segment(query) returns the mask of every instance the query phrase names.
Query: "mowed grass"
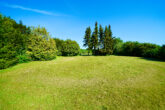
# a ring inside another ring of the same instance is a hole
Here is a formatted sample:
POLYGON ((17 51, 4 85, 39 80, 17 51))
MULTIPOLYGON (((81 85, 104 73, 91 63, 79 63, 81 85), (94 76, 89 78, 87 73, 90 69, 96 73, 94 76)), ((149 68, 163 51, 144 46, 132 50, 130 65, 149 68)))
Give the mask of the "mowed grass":
POLYGON ((55 60, 51 61, 38 61, 27 63, 17 65, 8 69, 2 70, 0 72, 0 110, 165 110, 165 62, 148 60, 137 57, 111 56, 79 56, 75 57, 61 57, 55 60))

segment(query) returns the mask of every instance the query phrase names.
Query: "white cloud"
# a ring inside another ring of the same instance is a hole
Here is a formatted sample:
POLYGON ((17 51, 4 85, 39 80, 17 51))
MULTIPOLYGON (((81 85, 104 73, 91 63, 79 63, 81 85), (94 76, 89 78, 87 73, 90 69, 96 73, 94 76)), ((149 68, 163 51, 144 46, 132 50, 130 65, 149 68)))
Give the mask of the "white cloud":
POLYGON ((47 15, 58 16, 63 16, 65 15, 53 13, 48 11, 38 9, 28 8, 23 6, 17 5, 11 5, 7 4, 4 6, 11 8, 15 8, 28 11, 39 13, 47 15))

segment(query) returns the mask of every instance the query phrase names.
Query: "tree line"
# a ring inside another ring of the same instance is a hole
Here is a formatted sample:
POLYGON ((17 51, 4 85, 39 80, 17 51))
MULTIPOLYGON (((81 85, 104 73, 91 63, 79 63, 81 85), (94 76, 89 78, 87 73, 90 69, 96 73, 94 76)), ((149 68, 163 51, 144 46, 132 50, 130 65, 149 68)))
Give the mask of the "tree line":
POLYGON ((118 55, 134 56, 145 57, 154 58, 165 59, 165 45, 162 45, 162 46, 150 43, 140 43, 136 41, 135 42, 131 41, 124 42, 119 38, 113 37, 112 34, 111 26, 105 26, 105 28, 103 28, 100 24, 98 29, 98 24, 96 21, 94 31, 92 32, 90 27, 87 27, 85 31, 84 40, 84 47, 86 47, 88 51, 88 55, 91 51, 93 55, 113 55, 111 54, 118 55))
MULTIPOLYGON (((79 44, 75 41, 69 39, 65 40, 64 40, 57 38, 52 38, 45 28, 40 26, 36 27, 31 26, 31 27, 24 25, 21 20, 19 23, 9 17, 4 16, 0 13, 0 69, 8 68, 9 67, 18 63, 21 63, 31 61, 39 61, 50 60, 55 59, 57 55, 60 56, 75 56, 80 54, 80 49, 79 44)), ((109 25, 104 27, 104 29, 100 24, 98 28, 98 24, 96 21, 94 31, 92 32, 90 27, 87 27, 84 38, 84 46, 87 47, 88 54, 99 55, 113 55, 111 54, 119 55, 138 56, 143 57, 158 58, 165 59, 165 45, 161 46, 154 44, 148 43, 130 42, 132 41, 124 42, 119 38, 113 37, 112 35, 111 26, 109 25)), ((83 55, 85 51, 81 49, 81 53, 83 53, 83 55)))
POLYGON ((65 41, 61 40, 62 41, 61 45, 55 38, 54 40, 50 35, 49 32, 47 32, 46 28, 38 26, 39 27, 29 27, 25 25, 24 26, 21 20, 18 24, 15 20, 14 20, 9 17, 3 16, 1 13, 0 15, 0 69, 8 68, 9 67, 18 63, 21 63, 31 61, 39 61, 50 60, 54 59, 58 55, 70 56, 77 55, 79 54, 79 50, 80 48, 77 42, 75 41, 69 40, 69 39, 65 41), (61 51, 61 54, 57 54, 60 53, 61 51), (57 41, 57 45, 56 42, 56 40, 57 41))

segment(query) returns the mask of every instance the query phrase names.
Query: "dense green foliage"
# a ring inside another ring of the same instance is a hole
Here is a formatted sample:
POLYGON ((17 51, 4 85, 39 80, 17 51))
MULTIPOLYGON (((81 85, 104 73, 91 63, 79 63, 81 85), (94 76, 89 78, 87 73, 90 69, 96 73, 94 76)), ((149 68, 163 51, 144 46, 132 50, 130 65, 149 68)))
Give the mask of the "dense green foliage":
POLYGON ((32 60, 49 60, 54 59, 56 55, 56 50, 57 52, 55 41, 51 38, 50 37, 49 33, 47 32, 45 28, 39 28, 41 27, 34 28, 34 27, 31 29, 32 33, 28 40, 28 44, 26 54, 30 56, 32 60))
MULTIPOLYGON (((93 54, 96 55, 96 51, 98 48, 99 41, 98 43, 99 39, 98 41, 98 25, 96 21, 95 26, 95 28, 93 34, 92 32, 91 43, 93 51, 93 54)), ((84 37, 84 39, 85 39, 85 38, 84 37)))
POLYGON ((120 39, 116 38, 115 40, 115 49, 114 47, 115 51, 114 49, 115 52, 113 52, 117 55, 120 55, 133 56, 147 57, 152 58, 161 58, 161 54, 160 51, 161 47, 159 45, 148 43, 140 43, 136 41, 137 42, 130 42, 132 41, 124 42, 124 44, 121 40, 120 42, 120 39), (116 42, 116 40, 117 40, 119 41, 116 42))
POLYGON ((104 30, 102 26, 100 24, 99 31, 99 49, 103 48, 104 46, 104 30))
POLYGON ((165 57, 165 46, 162 46, 162 47, 158 45, 150 43, 140 43, 136 41, 134 42, 132 41, 124 42, 119 38, 114 38, 113 42, 114 41, 113 45, 114 44, 113 48, 114 46, 114 49, 113 50, 115 55, 120 55, 133 56, 146 57, 151 58, 155 58, 164 59, 165 57))
POLYGON ((56 46, 58 51, 57 54, 58 56, 62 56, 62 47, 64 43, 64 40, 62 40, 58 38, 54 38, 55 42, 56 42, 56 46))
POLYGON ((5 68, 6 68, 19 62, 18 58, 15 56, 17 56, 23 53, 23 49, 24 51, 26 48, 27 41, 30 31, 29 27, 24 26, 22 23, 23 22, 17 23, 13 20, 11 18, 0 15, 0 69, 5 68))
POLYGON ((23 63, 27 62, 32 61, 31 57, 26 54, 22 54, 24 55, 19 55, 17 56, 18 60, 19 63, 23 63))
POLYGON ((65 56, 75 56, 79 54, 80 50, 79 44, 75 41, 69 40, 69 39, 65 41, 62 47, 62 55, 65 56))
POLYGON ((113 54, 113 43, 112 34, 110 26, 109 27, 108 29, 106 25, 104 35, 104 47, 106 54, 110 54, 109 55, 113 54))
POLYGON ((159 54, 161 58, 165 60, 165 45, 163 45, 160 49, 159 54))
POLYGON ((50 35, 44 27, 39 27, 41 26, 35 27, 27 27, 25 24, 24 26, 21 20, 18 24, 15 20, 14 20, 9 17, 2 16, 0 13, 0 69, 3 69, 16 64, 30 61, 35 60, 35 61, 38 60, 42 61, 45 60, 50 60, 55 58, 57 53, 57 55, 70 56, 74 56, 79 54, 80 50, 80 48, 77 42, 76 41, 68 40, 65 41, 55 38, 55 40, 52 39, 50 35), (57 41, 57 45, 56 43, 57 41))
POLYGON ((75 56, 79 54, 80 53, 80 49, 79 44, 75 41, 69 39, 65 40, 62 40, 58 38, 53 39, 55 40, 57 44, 58 54, 58 55, 67 56, 75 56))
POLYGON ((55 60, 47 61, 38 61, 21 64, 15 66, 4 70, 0 70, 0 110, 165 110, 165 62, 148 60, 137 57, 115 56, 77 56, 75 57, 60 57, 55 60))
POLYGON ((113 42, 113 48, 114 54, 118 55, 121 54, 123 49, 122 48, 123 44, 123 40, 122 40, 119 38, 114 37, 113 42))
POLYGON ((123 55, 136 56, 152 57, 156 57, 158 55, 156 55, 158 52, 159 46, 155 45, 156 44, 144 43, 134 42, 128 41, 130 42, 125 42, 123 45, 123 49, 122 53, 123 55))
POLYGON ((39 27, 35 28, 31 28, 24 25, 23 24, 21 20, 19 23, 18 23, 9 17, 7 17, 0 15, 0 69, 3 69, 13 65, 19 63, 27 62, 33 60, 49 60, 55 58, 57 49, 56 50, 56 46, 55 41, 50 38, 49 34, 45 28, 41 28, 39 27))

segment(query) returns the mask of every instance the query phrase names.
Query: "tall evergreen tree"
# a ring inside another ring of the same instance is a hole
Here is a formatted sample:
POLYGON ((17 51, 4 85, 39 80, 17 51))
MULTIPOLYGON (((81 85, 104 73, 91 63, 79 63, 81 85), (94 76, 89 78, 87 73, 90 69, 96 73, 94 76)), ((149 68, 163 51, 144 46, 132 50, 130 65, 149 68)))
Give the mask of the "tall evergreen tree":
POLYGON ((103 48, 104 46, 104 31, 101 25, 100 24, 99 31, 99 49, 103 48))
POLYGON ((109 24, 108 28, 107 32, 108 30, 108 34, 106 38, 106 53, 109 54, 113 54, 113 40, 112 35, 111 26, 109 24))
POLYGON ((92 37, 93 48, 94 50, 93 49, 94 54, 96 54, 96 50, 98 47, 99 42, 98 41, 98 25, 96 21, 95 26, 95 27, 92 37))
POLYGON ((109 35, 112 39, 112 34, 111 27, 110 24, 108 27, 109 35))
POLYGON ((91 42, 91 29, 92 28, 88 27, 85 32, 84 41, 84 47, 87 47, 88 52, 88 56, 91 49, 92 51, 91 42))
POLYGON ((107 40, 109 36, 109 34, 107 26, 105 26, 104 37, 104 46, 105 52, 107 49, 107 40))

